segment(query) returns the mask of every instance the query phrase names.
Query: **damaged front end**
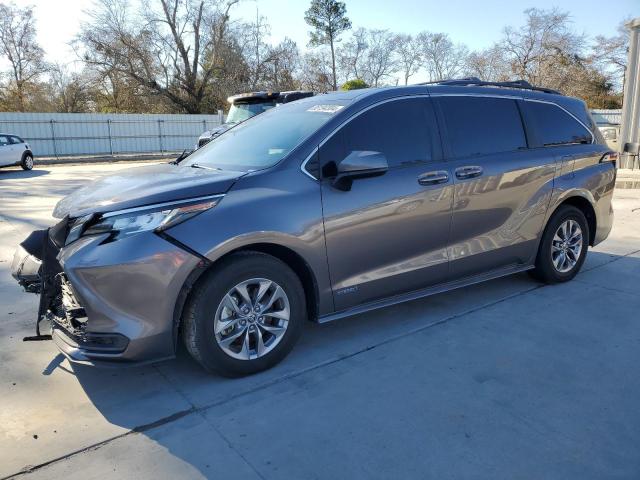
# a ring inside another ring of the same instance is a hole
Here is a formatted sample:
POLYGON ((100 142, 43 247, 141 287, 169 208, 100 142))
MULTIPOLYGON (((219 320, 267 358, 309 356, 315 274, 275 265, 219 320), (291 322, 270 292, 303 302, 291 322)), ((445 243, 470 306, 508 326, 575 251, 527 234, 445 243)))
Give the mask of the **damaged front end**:
POLYGON ((45 230, 37 230, 31 233, 19 246, 14 254, 12 265, 12 275, 27 292, 41 294, 36 322, 36 337, 25 337, 24 341, 33 340, 44 340, 51 339, 51 335, 42 335, 40 331, 40 323, 46 319, 51 320, 55 315, 66 319, 63 304, 61 281, 62 269, 56 258, 61 246, 64 242, 67 232, 68 219, 66 218, 53 227, 45 230))
POLYGON ((23 338, 26 341, 51 340, 53 335, 41 333, 40 324, 45 320, 52 332, 57 334, 56 343, 64 342, 63 350, 80 348, 97 352, 121 352, 127 347, 127 338, 120 335, 107 335, 86 333, 87 316, 85 310, 81 305, 57 258, 69 233, 69 221, 66 217, 58 224, 48 229, 34 231, 23 241, 15 252, 12 264, 12 275, 27 292, 41 294, 36 322, 36 335, 23 338))

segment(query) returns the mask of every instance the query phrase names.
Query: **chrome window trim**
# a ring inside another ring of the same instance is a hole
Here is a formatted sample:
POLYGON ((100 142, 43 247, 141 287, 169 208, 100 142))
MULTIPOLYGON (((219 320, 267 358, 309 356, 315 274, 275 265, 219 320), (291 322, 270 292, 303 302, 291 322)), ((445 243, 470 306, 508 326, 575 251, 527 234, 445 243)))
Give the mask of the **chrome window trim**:
POLYGON ((309 172, 306 169, 306 165, 311 158, 316 154, 317 154, 319 150, 319 146, 316 146, 313 150, 310 155, 308 155, 301 165, 300 168, 302 172, 303 173, 312 179, 316 181, 318 181, 318 179, 309 172))
MULTIPOLYGON (((591 144, 595 143, 595 136, 592 130, 573 114, 565 108, 558 104, 552 101, 541 99, 528 98, 523 96, 504 94, 505 95, 497 94, 467 93, 435 93, 430 96, 433 97, 456 96, 478 97, 503 98, 519 100, 527 102, 533 102, 549 104, 558 108, 566 113, 579 123, 591 136, 591 144)), ((565 145, 571 145, 570 143, 565 145)))
MULTIPOLYGON (((511 94, 507 93, 503 94, 487 93, 489 94, 477 93, 432 93, 426 92, 423 94, 413 94, 385 99, 368 106, 349 117, 328 134, 312 152, 302 163, 300 167, 301 171, 312 179, 318 181, 319 179, 315 177, 305 170, 305 166, 314 154, 344 126, 351 121, 372 108, 389 102, 414 98, 428 98, 457 96, 483 98, 500 98, 512 100, 519 100, 532 102, 545 103, 554 106, 563 111, 571 117, 587 130, 591 137, 591 144, 595 143, 595 136, 592 130, 573 114, 565 108, 551 101, 540 99, 527 98, 514 92, 511 94)), ((576 145, 574 144, 560 144, 563 145, 576 145)))
POLYGON ((174 206, 207 200, 224 198, 225 194, 217 194, 215 195, 211 195, 192 198, 155 204, 151 204, 143 206, 126 209, 107 212, 101 215, 102 218, 109 218, 115 216, 138 212, 143 211, 160 208, 167 206, 174 206))

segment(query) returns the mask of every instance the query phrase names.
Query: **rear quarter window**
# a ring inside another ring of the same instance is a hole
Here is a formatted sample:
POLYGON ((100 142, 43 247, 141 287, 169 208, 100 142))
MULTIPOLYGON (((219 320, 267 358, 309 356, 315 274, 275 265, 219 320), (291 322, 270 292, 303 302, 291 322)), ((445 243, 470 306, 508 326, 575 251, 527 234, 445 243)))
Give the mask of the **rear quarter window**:
POLYGON ((592 143, 592 135, 585 127, 572 116, 558 106, 553 104, 534 101, 524 101, 525 106, 527 122, 532 126, 536 134, 538 146, 549 146, 566 145, 588 143, 592 143))
POLYGON ((450 146, 454 157, 465 157, 512 151, 527 148, 527 142, 518 106, 516 100, 504 98, 454 96, 438 98, 438 100, 445 123, 450 146))

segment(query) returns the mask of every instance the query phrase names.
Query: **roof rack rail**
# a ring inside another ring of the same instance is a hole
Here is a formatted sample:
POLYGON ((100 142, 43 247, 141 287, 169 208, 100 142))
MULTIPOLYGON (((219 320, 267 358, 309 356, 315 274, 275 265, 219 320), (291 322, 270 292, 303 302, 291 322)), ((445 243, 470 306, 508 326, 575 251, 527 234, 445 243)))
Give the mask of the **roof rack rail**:
POLYGON ((443 80, 418 83, 417 85, 438 85, 461 86, 490 86, 508 88, 522 89, 536 91, 540 91, 546 93, 562 95, 562 93, 556 90, 548 88, 534 86, 525 80, 520 80, 497 82, 483 81, 476 77, 466 77, 468 78, 454 79, 447 79, 443 80))

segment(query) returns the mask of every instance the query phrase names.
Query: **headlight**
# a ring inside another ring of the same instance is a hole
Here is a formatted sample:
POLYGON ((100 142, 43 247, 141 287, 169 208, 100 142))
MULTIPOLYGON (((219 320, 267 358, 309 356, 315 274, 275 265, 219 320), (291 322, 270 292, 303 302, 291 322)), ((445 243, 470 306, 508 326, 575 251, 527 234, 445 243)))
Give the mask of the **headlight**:
POLYGON ((146 231, 161 231, 165 230, 214 207, 221 199, 223 195, 219 195, 181 201, 166 203, 111 212, 97 216, 93 214, 76 219, 71 226, 65 244, 68 245, 82 236, 108 233, 112 234, 112 239, 116 239, 146 231))

